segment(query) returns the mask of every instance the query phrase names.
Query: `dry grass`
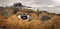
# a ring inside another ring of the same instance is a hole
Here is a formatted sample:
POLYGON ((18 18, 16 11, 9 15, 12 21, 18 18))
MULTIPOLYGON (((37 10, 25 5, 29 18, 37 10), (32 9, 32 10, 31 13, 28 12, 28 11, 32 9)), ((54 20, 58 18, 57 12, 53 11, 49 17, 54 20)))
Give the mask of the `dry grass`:
MULTIPOLYGON (((46 12, 47 13, 43 12, 42 15, 42 16, 45 15, 46 16, 50 16, 51 18, 50 19, 45 21, 41 21, 41 19, 39 19, 39 16, 37 12, 35 11, 31 12, 30 10, 24 10, 26 11, 19 9, 19 12, 18 10, 16 14, 13 14, 14 10, 13 12, 14 9, 12 8, 7 9, 9 8, 6 9, 11 10, 13 11, 9 14, 11 14, 13 15, 9 15, 9 18, 8 16, 6 20, 5 17, 2 15, 0 15, 0 27, 4 27, 6 29, 60 29, 60 16, 51 14, 49 14, 46 12), (31 15, 31 20, 30 21, 28 20, 21 20, 17 17, 19 13, 20 14, 24 14, 22 13, 26 13, 30 15, 31 15)), ((10 11, 9 10, 9 12, 10 12, 10 11)), ((40 16, 40 18, 41 18, 41 17, 40 16)))

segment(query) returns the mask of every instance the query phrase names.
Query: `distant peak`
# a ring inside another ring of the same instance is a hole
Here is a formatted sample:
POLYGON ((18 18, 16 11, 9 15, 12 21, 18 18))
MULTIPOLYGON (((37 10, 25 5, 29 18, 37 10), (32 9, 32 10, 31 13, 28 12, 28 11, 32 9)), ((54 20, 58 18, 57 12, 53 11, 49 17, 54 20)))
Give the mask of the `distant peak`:
POLYGON ((13 6, 15 7, 19 7, 23 5, 20 3, 14 3, 13 6))

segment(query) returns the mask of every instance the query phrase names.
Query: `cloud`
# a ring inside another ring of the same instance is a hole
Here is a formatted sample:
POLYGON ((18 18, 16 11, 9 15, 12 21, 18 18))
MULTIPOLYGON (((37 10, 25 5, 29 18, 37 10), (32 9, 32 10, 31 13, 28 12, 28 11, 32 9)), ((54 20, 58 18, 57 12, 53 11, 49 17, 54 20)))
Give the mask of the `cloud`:
POLYGON ((51 5, 60 6, 60 0, 0 0, 0 5, 3 6, 8 5, 9 6, 13 4, 13 3, 20 2, 24 5, 29 6, 33 6, 31 5, 38 6, 46 6, 51 5))
POLYGON ((20 2, 24 5, 34 7, 39 7, 40 9, 41 10, 50 12, 59 13, 60 15, 59 11, 60 13, 60 8, 54 8, 54 5, 56 6, 60 6, 60 0, 0 0, 0 6, 7 6, 5 5, 10 6, 17 2, 20 2), (53 8, 51 8, 52 6, 53 8), (48 8, 45 8, 46 7, 48 8))
POLYGON ((20 0, 21 3, 26 6, 37 7, 49 7, 53 4, 51 0, 20 0))
POLYGON ((17 2, 17 0, 0 0, 0 6, 7 6, 5 5, 10 6, 12 5, 12 4, 17 2))
POLYGON ((60 6, 60 0, 52 0, 54 5, 56 6, 60 6))

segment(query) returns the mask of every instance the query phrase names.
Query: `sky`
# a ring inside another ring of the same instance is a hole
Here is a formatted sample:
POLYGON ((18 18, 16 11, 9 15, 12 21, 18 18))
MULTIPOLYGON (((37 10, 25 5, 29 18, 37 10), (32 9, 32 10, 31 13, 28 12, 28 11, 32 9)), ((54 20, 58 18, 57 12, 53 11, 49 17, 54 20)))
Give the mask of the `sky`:
POLYGON ((60 0, 0 0, 0 6, 7 6, 5 5, 10 6, 14 4, 12 3, 20 2, 24 5, 28 6, 37 7, 49 7, 60 6, 60 0))
POLYGON ((13 4, 17 2, 18 4, 18 2, 22 3, 22 5, 33 7, 36 7, 40 9, 41 10, 43 10, 55 13, 59 13, 60 15, 59 11, 60 13, 60 8, 55 8, 56 6, 60 6, 60 0, 0 0, 0 6, 12 6, 13 4), (46 7, 47 7, 47 8, 46 9, 46 7))
POLYGON ((59 6, 60 6, 60 0, 52 0, 54 5, 59 6))
POLYGON ((21 3, 23 3, 23 5, 26 5, 27 4, 28 6, 33 6, 33 7, 44 7, 44 6, 52 5, 52 1, 51 0, 31 0, 29 1, 30 0, 24 1, 24 0, 21 0, 22 1, 21 3), (27 1, 28 1, 28 2, 27 1))

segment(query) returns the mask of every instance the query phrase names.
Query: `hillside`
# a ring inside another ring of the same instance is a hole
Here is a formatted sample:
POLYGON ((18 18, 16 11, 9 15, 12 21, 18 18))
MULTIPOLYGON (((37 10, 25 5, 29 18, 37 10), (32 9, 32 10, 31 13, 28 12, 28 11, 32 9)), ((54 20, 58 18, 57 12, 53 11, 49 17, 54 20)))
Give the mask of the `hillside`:
POLYGON ((22 5, 21 4, 17 4, 19 5, 15 5, 10 7, 0 7, 0 28, 3 29, 60 29, 60 14, 50 13, 45 11, 41 11, 37 10, 37 11, 30 9, 23 9, 22 5))

